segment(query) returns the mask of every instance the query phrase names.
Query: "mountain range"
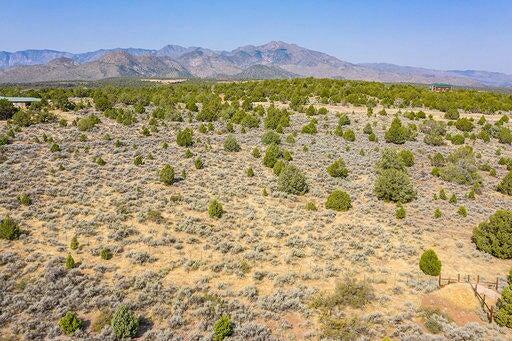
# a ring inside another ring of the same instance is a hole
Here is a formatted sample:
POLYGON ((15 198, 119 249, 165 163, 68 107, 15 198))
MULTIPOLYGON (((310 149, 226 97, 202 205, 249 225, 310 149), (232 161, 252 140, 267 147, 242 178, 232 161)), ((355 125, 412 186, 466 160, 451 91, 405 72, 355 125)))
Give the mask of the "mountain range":
POLYGON ((512 87, 512 75, 494 72, 470 70, 450 70, 446 71, 382 63, 350 63, 324 53, 279 41, 273 41, 259 46, 249 45, 240 47, 230 51, 217 51, 200 47, 184 47, 176 45, 168 45, 158 50, 133 48, 104 49, 79 54, 50 50, 28 50, 13 52, 0 51, 0 83, 19 83, 70 80, 95 80, 116 77, 173 78, 208 78, 233 80, 240 79, 272 79, 279 78, 312 77, 366 80, 389 82, 424 83, 443 82, 459 86, 480 87, 512 87))

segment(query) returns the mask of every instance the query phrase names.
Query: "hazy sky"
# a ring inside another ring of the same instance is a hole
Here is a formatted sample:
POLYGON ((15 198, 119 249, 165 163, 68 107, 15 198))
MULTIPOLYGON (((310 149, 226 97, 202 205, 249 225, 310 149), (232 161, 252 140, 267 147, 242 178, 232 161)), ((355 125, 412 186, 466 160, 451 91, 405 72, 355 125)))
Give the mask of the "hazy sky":
POLYGON ((512 73, 512 0, 485 0, 375 1, 264 1, 238 1, 90 0, 57 1, 53 0, 0 0, 0 50, 10 51, 45 48, 75 52, 83 52, 102 48, 127 47, 159 48, 167 44, 204 47, 229 50, 247 44, 260 44, 273 40, 281 40, 324 52, 350 62, 382 62, 442 69, 477 69, 512 73))

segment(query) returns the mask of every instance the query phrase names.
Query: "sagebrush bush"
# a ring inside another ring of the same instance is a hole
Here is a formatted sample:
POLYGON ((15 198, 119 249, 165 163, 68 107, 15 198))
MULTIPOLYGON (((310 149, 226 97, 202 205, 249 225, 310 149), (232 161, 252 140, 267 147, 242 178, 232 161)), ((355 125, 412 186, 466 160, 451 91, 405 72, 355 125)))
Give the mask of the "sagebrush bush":
POLYGON ((475 156, 473 150, 470 146, 463 146, 451 152, 446 159, 446 164, 439 168, 439 177, 446 181, 457 183, 463 185, 473 184, 481 182, 481 178, 478 172, 478 168, 476 164, 475 156))
POLYGON ((225 151, 232 152, 237 152, 241 150, 240 146, 237 141, 235 137, 232 135, 228 135, 224 141, 224 142, 223 146, 225 151))
POLYGON ((506 259, 512 258, 512 211, 508 210, 499 210, 489 217, 489 220, 481 223, 473 230, 472 240, 478 249, 499 258, 506 259))
POLYGON ((350 142, 353 142, 357 139, 356 138, 354 131, 352 129, 348 129, 342 132, 344 133, 342 135, 343 139, 350 142))
POLYGON ((0 239, 13 240, 19 239, 20 235, 21 235, 21 231, 16 221, 14 221, 11 217, 7 216, 0 221, 0 239))
POLYGON ((407 174, 403 171, 395 169, 386 169, 381 171, 375 183, 374 190, 377 197, 382 200, 403 203, 410 202, 416 198, 416 194, 412 182, 407 174))
POLYGON ((340 158, 332 163, 332 164, 328 166, 326 170, 328 174, 332 177, 342 177, 344 178, 348 176, 348 170, 343 159, 340 158))
POLYGON ((330 293, 326 292, 321 292, 313 297, 309 305, 314 308, 331 310, 335 308, 339 308, 350 307, 354 309, 362 309, 376 298, 373 287, 365 281, 358 281, 354 278, 346 277, 344 280, 336 281, 334 292, 330 293))
POLYGON ((160 169, 159 173, 159 177, 160 181, 166 185, 170 185, 173 184, 175 177, 175 172, 173 167, 168 164, 166 164, 160 169))
POLYGON ((119 305, 115 311, 112 316, 111 322, 111 326, 114 333, 119 339, 130 338, 136 336, 139 328, 139 318, 125 305, 119 305))
POLYGON ((332 192, 331 193, 327 198, 325 205, 326 209, 331 209, 337 211, 347 211, 352 207, 351 200, 350 196, 345 192, 341 190, 337 189, 332 192))
POLYGON ((295 166, 291 164, 287 164, 281 171, 279 175, 277 183, 279 191, 285 192, 291 194, 299 195, 307 193, 309 189, 306 178, 301 170, 295 166))
POLYGON ((419 267, 423 273, 432 276, 436 276, 440 275, 442 264, 434 250, 428 249, 421 255, 419 263, 419 267))
POLYGON ((222 204, 217 200, 215 199, 211 201, 210 202, 208 208, 208 213, 211 218, 221 218, 224 212, 222 204))
POLYGON ((68 311, 59 321, 59 326, 62 332, 67 335, 69 336, 74 334, 77 330, 82 328, 83 324, 83 323, 77 316, 74 312, 68 311))
POLYGON ((186 128, 182 130, 179 130, 176 137, 176 141, 179 147, 180 146, 185 147, 189 147, 193 145, 193 133, 191 129, 190 128, 186 128))
POLYGON ((218 319, 215 323, 213 328, 214 332, 213 341, 222 341, 228 336, 232 335, 233 331, 234 328, 230 318, 228 315, 224 315, 218 319))

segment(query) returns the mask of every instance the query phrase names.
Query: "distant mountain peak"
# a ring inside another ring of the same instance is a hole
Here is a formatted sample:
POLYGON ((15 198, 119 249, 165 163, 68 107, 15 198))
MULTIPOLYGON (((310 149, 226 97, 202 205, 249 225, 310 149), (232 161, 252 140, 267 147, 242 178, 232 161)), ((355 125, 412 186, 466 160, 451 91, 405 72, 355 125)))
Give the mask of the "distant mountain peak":
POLYGON ((29 50, 13 52, 0 51, 0 82, 22 82, 83 79, 88 80, 112 77, 187 77, 256 79, 287 78, 299 76, 308 77, 336 78, 390 82, 425 83, 442 82, 463 86, 481 86, 512 87, 512 76, 501 73, 470 70, 455 70, 445 71, 409 66, 402 66, 386 63, 353 64, 324 53, 279 40, 274 40, 260 45, 245 45, 229 51, 220 51, 199 47, 186 47, 170 44, 164 46, 158 50, 134 48, 124 48, 104 49, 76 54, 52 50, 29 50))
POLYGON ((116 64, 127 65, 132 64, 136 62, 134 56, 125 51, 121 50, 117 50, 115 51, 106 53, 102 57, 98 59, 98 61, 109 64, 116 64))

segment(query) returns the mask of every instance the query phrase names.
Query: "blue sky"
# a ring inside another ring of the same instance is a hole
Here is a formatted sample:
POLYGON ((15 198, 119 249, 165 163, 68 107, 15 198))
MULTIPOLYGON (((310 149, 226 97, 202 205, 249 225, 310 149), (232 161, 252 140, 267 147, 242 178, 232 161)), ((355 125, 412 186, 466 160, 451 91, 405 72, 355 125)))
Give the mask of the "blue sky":
POLYGON ((175 44, 229 50, 246 44, 260 44, 273 40, 281 40, 324 52, 350 62, 382 62, 442 69, 477 69, 512 73, 512 0, 484 1, 465 0, 393 1, 293 1, 289 0, 277 1, 235 1, 87 0, 60 1, 52 0, 0 0, 0 50, 13 51, 32 48, 37 49, 45 48, 75 52, 83 52, 101 48, 128 47, 159 48, 167 44, 175 44))

